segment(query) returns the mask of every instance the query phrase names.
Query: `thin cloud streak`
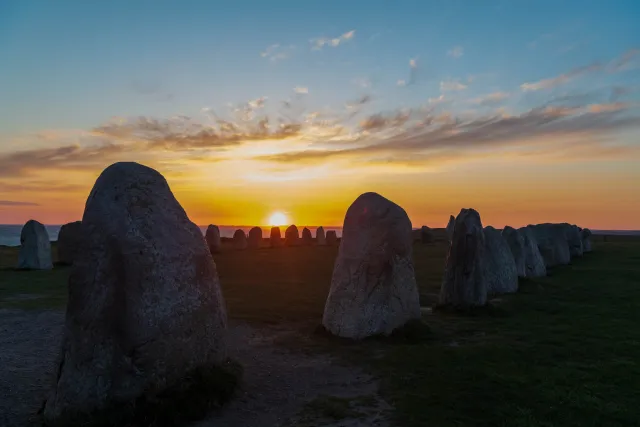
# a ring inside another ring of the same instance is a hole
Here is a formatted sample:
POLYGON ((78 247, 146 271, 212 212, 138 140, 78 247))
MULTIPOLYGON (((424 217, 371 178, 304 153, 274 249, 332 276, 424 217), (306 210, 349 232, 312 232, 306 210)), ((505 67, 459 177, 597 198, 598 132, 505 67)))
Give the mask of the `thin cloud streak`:
POLYGON ((41 206, 37 203, 29 202, 16 201, 4 200, 0 200, 0 206, 18 207, 19 206, 41 206))
POLYGON ((312 47, 312 50, 321 50, 325 47, 332 47, 334 48, 354 38, 356 31, 354 30, 350 30, 337 37, 331 38, 322 37, 318 38, 311 39, 310 43, 312 47))

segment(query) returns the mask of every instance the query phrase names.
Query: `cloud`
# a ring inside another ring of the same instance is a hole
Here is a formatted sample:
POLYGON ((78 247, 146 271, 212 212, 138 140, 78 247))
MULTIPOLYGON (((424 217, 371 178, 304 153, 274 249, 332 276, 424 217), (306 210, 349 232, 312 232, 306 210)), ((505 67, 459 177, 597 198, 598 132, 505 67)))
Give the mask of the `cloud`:
POLYGON ((493 106, 499 104, 506 99, 509 98, 510 94, 505 92, 495 92, 470 100, 471 103, 477 104, 483 106, 493 106))
POLYGON ((441 81, 440 84, 440 90, 444 92, 447 91, 459 91, 467 89, 468 86, 462 83, 457 80, 448 80, 446 81, 441 81))
POLYGON ((309 92, 308 88, 306 87, 297 87, 299 86, 293 88, 294 92, 298 94, 308 94, 309 92))
POLYGON ((371 80, 369 78, 365 77, 360 77, 353 79, 352 83, 362 88, 367 89, 371 88, 372 84, 371 80))
POLYGON ((0 206, 7 206, 11 207, 24 206, 41 206, 37 203, 29 202, 16 201, 4 200, 0 200, 0 206))
POLYGON ((294 45, 283 46, 279 44, 273 44, 269 46, 261 53, 260 52, 260 56, 272 62, 276 62, 282 60, 287 59, 291 57, 295 48, 294 45))
POLYGON ((406 86, 406 81, 401 79, 397 81, 397 86, 406 86))
POLYGON ((312 47, 312 50, 321 50, 325 47, 337 47, 345 42, 350 40, 354 38, 355 34, 355 29, 350 31, 346 32, 341 35, 337 37, 331 38, 327 38, 323 37, 311 39, 310 43, 312 47))
POLYGON ((640 49, 630 49, 622 54, 620 57, 615 59, 608 65, 607 70, 610 72, 619 72, 637 68, 640 67, 640 49))
POLYGON ((462 46, 455 46, 454 48, 450 49, 447 53, 448 56, 455 58, 459 58, 464 55, 464 50, 462 46))
POLYGON ((523 83, 520 87, 522 91, 535 91, 553 88, 566 83, 580 76, 602 70, 602 64, 598 63, 594 63, 592 64, 573 69, 567 73, 554 77, 541 80, 535 82, 523 83))

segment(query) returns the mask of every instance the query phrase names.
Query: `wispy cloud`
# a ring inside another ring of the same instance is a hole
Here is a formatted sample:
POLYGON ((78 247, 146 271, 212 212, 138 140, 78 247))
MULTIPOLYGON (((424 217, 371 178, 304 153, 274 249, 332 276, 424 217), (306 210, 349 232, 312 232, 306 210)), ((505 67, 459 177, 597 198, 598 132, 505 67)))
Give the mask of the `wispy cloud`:
POLYGON ((293 89, 295 93, 300 94, 307 94, 309 93, 309 89, 307 87, 297 86, 293 89))
POLYGON ((295 47, 294 45, 283 46, 279 44, 273 44, 268 46, 265 50, 260 53, 260 56, 272 62, 276 62, 282 60, 290 58, 293 54, 295 47))
POLYGON ((464 50, 462 46, 455 46, 447 52, 447 55, 454 58, 459 58, 463 56, 464 52, 464 50))
POLYGON ((8 206, 12 207, 23 206, 39 206, 39 204, 37 203, 30 202, 16 201, 4 200, 0 200, 0 206, 8 206))
POLYGON ((400 86, 402 87, 407 85, 405 84, 407 84, 405 80, 401 79, 399 80, 398 80, 396 84, 398 85, 396 86, 400 86))
POLYGON ((592 64, 576 68, 568 72, 555 77, 545 79, 534 82, 523 83, 520 87, 522 91, 535 91, 554 88, 555 87, 566 83, 580 76, 602 70, 602 64, 598 63, 594 63, 592 64))
POLYGON ((346 32, 337 37, 331 38, 322 37, 311 39, 310 43, 312 47, 312 50, 320 50, 326 47, 337 47, 345 42, 350 40, 354 38, 356 31, 353 30, 346 32))
POLYGON ((464 84, 457 80, 455 80, 449 79, 451 80, 441 81, 440 84, 440 90, 444 92, 447 91, 459 91, 467 89, 468 86, 464 84))
POLYGON ((503 101, 509 98, 510 94, 506 92, 493 92, 470 100, 471 103, 476 104, 483 106, 493 106, 499 104, 503 101))
POLYGON ((626 71, 631 69, 640 68, 640 49, 630 49, 614 60, 608 65, 607 70, 611 72, 617 72, 626 71))

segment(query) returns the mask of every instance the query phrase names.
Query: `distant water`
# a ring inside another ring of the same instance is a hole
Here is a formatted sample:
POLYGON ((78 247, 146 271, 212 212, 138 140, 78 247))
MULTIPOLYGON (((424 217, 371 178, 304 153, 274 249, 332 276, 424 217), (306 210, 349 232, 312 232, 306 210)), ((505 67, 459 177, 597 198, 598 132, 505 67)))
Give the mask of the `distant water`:
MULTIPOLYGON (((22 228, 22 225, 0 225, 0 245, 9 246, 20 246, 20 236, 22 228)), ((252 226, 220 226, 220 232, 222 237, 232 238, 234 233, 238 228, 248 233, 252 226)), ((51 241, 54 241, 58 239, 58 235, 61 225, 45 225, 51 241)), ((337 235, 341 237, 341 227, 325 227, 325 232, 331 230, 336 231, 337 235)), ((262 227, 263 233, 263 237, 269 237, 270 227, 262 227)), ((308 226, 313 236, 315 236, 317 227, 308 226)), ((280 227, 283 238, 287 226, 284 226, 280 227)), ((204 235, 207 226, 199 226, 204 235)), ((301 233, 304 227, 299 227, 299 233, 301 233)))

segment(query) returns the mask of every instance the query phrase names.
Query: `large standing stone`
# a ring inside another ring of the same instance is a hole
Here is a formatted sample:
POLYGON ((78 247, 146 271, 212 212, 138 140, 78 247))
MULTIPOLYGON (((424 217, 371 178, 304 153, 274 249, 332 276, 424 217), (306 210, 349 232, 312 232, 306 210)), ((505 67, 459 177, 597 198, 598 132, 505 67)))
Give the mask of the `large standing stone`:
POLYGON ((262 241, 262 229, 259 227, 254 227, 249 231, 248 240, 248 244, 249 248, 255 249, 260 248, 262 241))
POLYGON ((206 242, 211 254, 219 253, 221 249, 221 239, 220 232, 218 226, 214 225, 209 225, 206 230, 205 237, 206 242))
POLYGON ((589 228, 585 228, 581 230, 581 235, 583 247, 583 251, 586 253, 592 251, 592 247, 590 238, 592 234, 592 233, 589 228))
POLYGON ((313 238, 311 232, 307 227, 303 228, 301 241, 303 246, 311 246, 313 243, 313 238))
POLYGON ((571 257, 581 257, 583 254, 583 248, 582 237, 580 231, 576 225, 573 225, 566 223, 561 224, 564 229, 567 240, 571 257))
POLYGON ((20 269, 43 270, 48 270, 53 268, 51 252, 51 244, 48 233, 44 225, 37 221, 33 220, 28 220, 22 229, 20 240, 21 244, 17 268, 20 269))
POLYGON ((524 252, 526 275, 529 278, 542 277, 546 276, 546 268, 544 260, 540 252, 535 235, 533 231, 532 227, 523 227, 518 230, 524 239, 524 252))
POLYGON ((81 229, 82 225, 81 221, 77 221, 65 224, 60 229, 57 242, 58 262, 69 265, 73 264, 73 262, 77 255, 82 237, 82 233, 81 229))
POLYGON ((285 245, 288 246, 297 246, 300 244, 299 233, 298 229, 295 225, 291 225, 286 229, 285 234, 285 245))
POLYGON ((234 233, 233 238, 233 242, 235 249, 241 250, 245 250, 248 246, 247 239, 245 232, 241 229, 237 229, 234 233))
POLYGON ((505 226, 502 232, 503 237, 510 249, 516 265, 517 273, 519 277, 527 277, 526 272, 525 247, 525 239, 521 232, 509 226, 505 226))
POLYGON ((432 242, 433 242, 433 234, 431 230, 428 226, 422 226, 420 230, 420 239, 423 244, 428 244, 432 242))
POLYGON ((485 245, 485 250, 484 252, 485 260, 483 264, 484 268, 484 275, 487 285, 487 293, 491 295, 517 292, 518 288, 518 273, 514 257, 508 244, 502 235, 500 231, 491 226, 484 227, 485 245))
POLYGON ((116 163, 103 171, 89 195, 84 211, 82 244, 69 278, 68 301, 62 347, 62 359, 58 366, 56 385, 44 408, 44 418, 48 425, 92 425, 107 416, 116 416, 116 409, 135 411, 138 402, 151 401, 168 387, 183 383, 183 378, 193 378, 194 372, 213 368, 226 357, 225 334, 227 317, 214 262, 198 227, 190 221, 162 176, 154 170, 136 163, 116 163))
POLYGON ((332 230, 330 230, 326 232, 326 244, 329 246, 335 246, 338 244, 338 240, 337 236, 336 231, 332 230))
POLYGON ((337 336, 359 339, 378 334, 387 335, 410 320, 421 318, 419 296, 413 268, 412 254, 411 223, 405 211, 398 205, 375 193, 365 193, 358 197, 348 209, 345 217, 341 244, 333 272, 332 281, 323 316, 323 324, 326 329, 337 336))
POLYGON ((316 244, 320 246, 322 246, 326 245, 326 240, 324 228, 321 226, 317 228, 316 233, 316 244))
POLYGON ((487 285, 484 279, 484 264, 485 238, 479 213, 473 209, 462 209, 456 218, 450 247, 446 262, 444 276, 439 299, 439 305, 448 305, 460 308, 466 308, 485 305, 487 301, 487 285))
POLYGON ((449 242, 451 242, 453 237, 456 219, 457 218, 450 214, 450 218, 448 223, 446 227, 446 231, 448 238, 449 242))
POLYGON ((272 227, 270 233, 270 246, 273 247, 278 247, 282 246, 282 241, 280 228, 278 227, 272 227))
POLYGON ((560 265, 566 265, 570 263, 571 257, 569 247, 563 225, 559 224, 544 223, 536 225, 530 226, 534 234, 540 252, 544 260, 546 269, 560 265))

